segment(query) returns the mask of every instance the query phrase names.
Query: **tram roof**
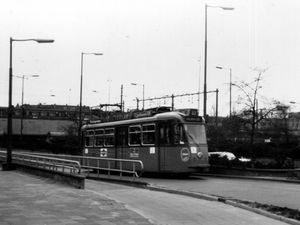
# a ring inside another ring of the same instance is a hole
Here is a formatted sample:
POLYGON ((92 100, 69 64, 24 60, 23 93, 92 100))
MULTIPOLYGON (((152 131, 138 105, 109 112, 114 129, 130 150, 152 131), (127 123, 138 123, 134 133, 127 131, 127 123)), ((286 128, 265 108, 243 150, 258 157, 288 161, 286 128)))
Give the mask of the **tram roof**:
MULTIPOLYGON (((197 118, 197 120, 192 120, 192 119, 186 122, 204 122, 203 118, 198 116, 198 110, 196 109, 180 109, 178 110, 170 111, 157 113, 153 114, 149 113, 142 114, 138 114, 142 116, 138 118, 126 119, 116 121, 112 121, 96 123, 91 123, 83 126, 83 129, 89 128, 104 127, 112 126, 125 125, 134 124, 139 123, 160 121, 174 119, 180 120, 182 122, 186 121, 185 118, 197 118)), ((146 112, 147 110, 145 111, 140 111, 140 113, 146 112)), ((148 110, 148 112, 150 111, 152 110, 148 110)))

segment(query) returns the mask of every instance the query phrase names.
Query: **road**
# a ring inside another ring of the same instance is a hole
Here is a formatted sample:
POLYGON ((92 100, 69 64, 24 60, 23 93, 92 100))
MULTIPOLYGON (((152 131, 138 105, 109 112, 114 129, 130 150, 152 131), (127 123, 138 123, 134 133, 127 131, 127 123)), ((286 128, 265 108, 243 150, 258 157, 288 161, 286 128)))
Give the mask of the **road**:
POLYGON ((288 208, 300 210, 300 183, 290 183, 275 181, 252 180, 228 178, 220 178, 204 176, 196 176, 194 175, 187 179, 170 179, 164 178, 164 179, 145 177, 139 178, 136 180, 146 182, 153 185, 169 187, 173 189, 177 189, 218 196, 226 198, 232 198, 242 200, 248 200, 266 204, 270 204, 275 206, 288 207, 288 208))
POLYGON ((87 180, 86 183, 86 190, 94 192, 95 194, 104 195, 119 202, 125 203, 127 207, 147 218, 155 224, 165 224, 180 225, 184 224, 191 225, 205 224, 218 225, 238 225, 242 224, 247 225, 283 224, 288 224, 283 221, 276 220, 256 213, 250 210, 246 210, 216 201, 209 201, 205 200, 181 195, 149 190, 141 188, 137 188, 124 185, 118 185, 106 182, 87 180))
POLYGON ((247 225, 262 225, 269 224, 276 225, 287 224, 288 221, 259 214, 250 210, 245 210, 241 208, 215 201, 211 201, 180 195, 123 185, 119 185, 107 182, 102 182, 90 180, 86 180, 85 186, 85 190, 70 187, 47 177, 31 175, 18 171, 0 171, 0 216, 0 224, 67 224, 151 224, 165 224, 180 225, 184 224, 191 225, 203 224, 220 225, 238 225, 242 224, 247 225))
POLYGON ((259 203, 268 204, 300 210, 300 184, 282 182, 278 181, 251 180, 243 179, 225 178, 221 178, 202 176, 192 176, 187 179, 174 179, 144 178, 140 178, 137 180, 160 186, 170 187, 170 188, 196 192, 212 195, 230 198, 242 199, 259 202, 259 203))

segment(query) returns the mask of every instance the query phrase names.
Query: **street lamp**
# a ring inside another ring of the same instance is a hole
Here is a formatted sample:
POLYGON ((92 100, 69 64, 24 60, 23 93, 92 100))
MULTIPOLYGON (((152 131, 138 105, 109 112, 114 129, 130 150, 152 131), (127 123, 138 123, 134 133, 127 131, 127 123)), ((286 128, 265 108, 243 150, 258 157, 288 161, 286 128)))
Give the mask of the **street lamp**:
POLYGON ((138 85, 143 86, 143 108, 142 108, 144 111, 144 97, 145 89, 145 85, 143 84, 131 83, 131 85, 138 85))
POLYGON ((230 98, 229 113, 229 118, 231 118, 231 114, 232 102, 232 69, 230 68, 226 68, 217 66, 217 67, 215 68, 220 69, 230 70, 230 84, 229 82, 230 90, 230 98))
POLYGON ((23 127, 23 121, 24 113, 23 115, 24 111, 23 113, 24 109, 24 105, 23 107, 24 103, 23 104, 24 100, 24 79, 29 79, 25 77, 39 77, 39 75, 23 75, 22 77, 20 76, 15 76, 13 77, 21 78, 22 80, 22 101, 21 106, 22 104, 21 119, 21 126, 20 131, 21 139, 22 141, 23 127))
POLYGON ((83 77, 83 56, 86 55, 92 55, 99 56, 104 54, 102 53, 83 53, 82 51, 81 58, 81 73, 80 90, 80 101, 79 116, 79 120, 78 135, 80 146, 81 147, 81 134, 82 118, 82 93, 83 77))
POLYGON ((205 5, 205 52, 204 61, 205 59, 204 68, 204 99, 203 115, 205 119, 206 117, 206 109, 207 101, 206 103, 207 97, 207 9, 208 7, 213 8, 220 8, 224 10, 234 10, 234 8, 229 7, 215 6, 211 6, 205 5))
POLYGON ((7 160, 6 164, 3 164, 3 170, 11 170, 13 169, 13 165, 11 164, 12 160, 12 116, 14 112, 14 109, 12 103, 12 78, 13 74, 12 63, 12 45, 13 41, 34 41, 38 43, 52 43, 55 41, 52 39, 14 39, 10 38, 10 58, 9 77, 9 93, 8 108, 7 137, 7 160))

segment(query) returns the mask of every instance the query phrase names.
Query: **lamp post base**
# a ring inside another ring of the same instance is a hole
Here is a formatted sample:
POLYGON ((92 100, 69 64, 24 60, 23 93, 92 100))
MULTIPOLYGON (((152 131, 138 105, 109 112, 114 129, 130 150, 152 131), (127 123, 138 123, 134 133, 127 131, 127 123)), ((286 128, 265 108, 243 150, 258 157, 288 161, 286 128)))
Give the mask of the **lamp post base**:
POLYGON ((5 162, 3 163, 2 164, 2 170, 5 171, 10 171, 15 170, 15 164, 13 163, 9 163, 5 162))

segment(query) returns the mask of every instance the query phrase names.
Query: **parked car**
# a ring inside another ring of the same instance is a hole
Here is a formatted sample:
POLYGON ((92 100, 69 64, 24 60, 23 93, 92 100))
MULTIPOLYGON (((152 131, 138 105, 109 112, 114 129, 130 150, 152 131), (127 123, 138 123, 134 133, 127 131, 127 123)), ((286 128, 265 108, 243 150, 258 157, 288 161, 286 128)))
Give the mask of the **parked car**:
MULTIPOLYGON (((226 157, 229 161, 234 160, 236 159, 236 157, 233 153, 227 152, 208 152, 209 157, 214 156, 218 156, 218 158, 226 157)), ((252 160, 247 158, 242 157, 237 159, 240 161, 243 162, 248 162, 252 160)))
POLYGON ((240 156, 239 161, 244 162, 250 162, 251 160, 252 159, 241 157, 240 156))

